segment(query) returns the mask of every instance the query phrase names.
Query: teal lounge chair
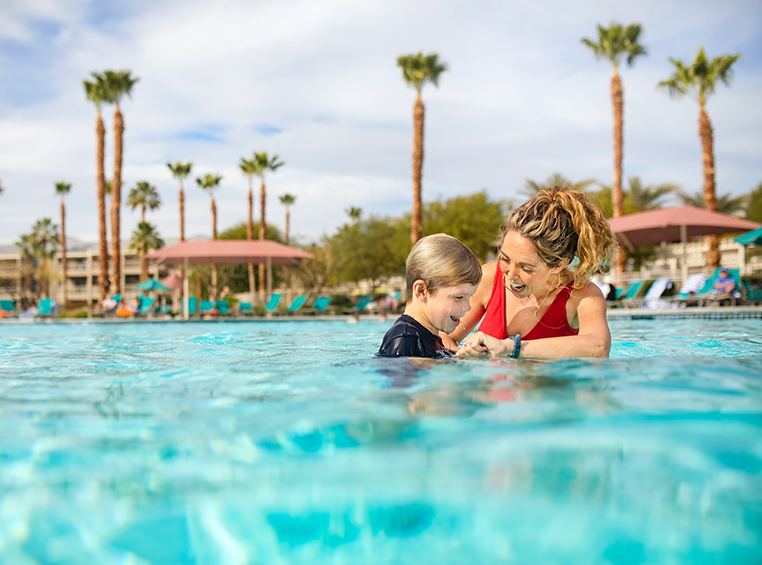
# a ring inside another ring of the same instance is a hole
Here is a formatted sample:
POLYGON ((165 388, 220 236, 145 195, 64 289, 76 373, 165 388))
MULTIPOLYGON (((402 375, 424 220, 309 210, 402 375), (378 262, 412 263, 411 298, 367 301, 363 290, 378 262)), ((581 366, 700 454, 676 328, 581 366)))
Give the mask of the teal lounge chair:
POLYGON ((631 283, 627 289, 618 302, 621 305, 625 307, 633 307, 633 305, 637 305, 637 300, 644 286, 645 282, 646 281, 640 280, 631 283))
POLYGON ((742 293, 745 287, 742 284, 739 269, 727 269, 731 278, 735 280, 735 289, 730 296, 721 298, 715 298, 714 284, 715 280, 719 278, 720 268, 716 268, 712 276, 708 282, 710 286, 707 292, 701 296, 701 306, 708 306, 719 305, 725 302, 730 305, 735 305, 744 297, 742 293))
POLYGON ((367 313, 367 305, 372 301, 372 296, 360 296, 357 303, 353 308, 344 311, 346 312, 344 313, 355 314, 367 313))
POLYGON ((291 314, 298 312, 303 307, 307 300, 308 296, 306 295, 300 295, 295 298, 292 302, 290 306, 288 307, 287 312, 291 314))
POLYGON ((672 283, 670 277, 662 277, 655 280, 650 286, 643 299, 638 301, 637 306, 641 308, 656 309, 668 308, 669 302, 660 298, 666 290, 672 288, 672 283))
POLYGON ((138 312, 141 315, 146 316, 151 313, 155 301, 155 297, 144 297, 141 301, 140 308, 138 312))
POLYGON ((50 298, 44 298, 39 301, 36 317, 50 317, 55 316, 54 308, 55 304, 54 300, 50 298))
POLYGON ((698 306, 700 298, 708 295, 712 288, 713 280, 711 279, 707 280, 703 274, 690 275, 684 282, 679 291, 672 299, 679 307, 692 306, 698 306))
POLYGON ((15 307, 15 302, 12 300, 0 300, 0 311, 5 312, 4 317, 12 316, 16 316, 15 307))
POLYGON ((239 302, 238 306, 239 314, 240 315, 249 315, 253 314, 252 303, 250 302, 239 302))
POLYGON ((225 300, 219 300, 215 302, 215 308, 219 314, 224 315, 228 315, 229 313, 229 303, 225 300))
POLYGON ((266 305, 264 309, 266 313, 270 314, 274 312, 278 306, 282 295, 282 293, 275 293, 271 295, 270 299, 266 305))
POLYGON ((317 297, 314 303, 312 310, 317 313, 324 313, 327 309, 330 304, 330 300, 331 300, 330 296, 317 297))
POLYGON ((196 313, 197 307, 197 298, 195 297, 189 297, 188 300, 188 311, 189 315, 192 315, 196 313))
POLYGON ((206 314, 210 314, 211 312, 214 308, 214 306, 212 302, 208 300, 202 300, 200 303, 200 314, 202 315, 206 314))

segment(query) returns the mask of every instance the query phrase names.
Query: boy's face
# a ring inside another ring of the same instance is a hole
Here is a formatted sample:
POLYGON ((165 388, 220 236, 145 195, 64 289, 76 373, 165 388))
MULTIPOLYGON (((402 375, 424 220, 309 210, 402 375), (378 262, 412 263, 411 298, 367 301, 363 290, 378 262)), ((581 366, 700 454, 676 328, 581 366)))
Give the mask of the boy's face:
POLYGON ((449 334, 459 325, 461 319, 470 309, 470 299, 477 289, 476 285, 463 284, 450 287, 443 287, 429 293, 424 309, 425 314, 432 326, 438 331, 443 331, 449 334))

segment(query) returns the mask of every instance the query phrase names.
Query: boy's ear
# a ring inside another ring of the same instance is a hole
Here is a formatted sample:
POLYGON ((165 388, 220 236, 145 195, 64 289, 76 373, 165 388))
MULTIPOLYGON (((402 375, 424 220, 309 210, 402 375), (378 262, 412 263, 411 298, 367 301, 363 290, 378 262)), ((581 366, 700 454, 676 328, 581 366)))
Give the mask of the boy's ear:
POLYGON ((419 300, 425 302, 427 298, 427 293, 426 284, 423 280, 419 279, 414 282, 412 288, 414 297, 419 300))

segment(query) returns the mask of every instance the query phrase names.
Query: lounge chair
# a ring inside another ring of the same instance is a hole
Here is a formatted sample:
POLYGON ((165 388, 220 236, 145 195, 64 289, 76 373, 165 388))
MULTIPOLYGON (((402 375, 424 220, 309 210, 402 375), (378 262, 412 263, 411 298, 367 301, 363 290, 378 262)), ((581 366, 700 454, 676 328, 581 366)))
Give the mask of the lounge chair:
POLYGON ((264 308, 265 313, 272 314, 277 308, 279 304, 280 300, 282 296, 282 293, 275 293, 271 295, 270 299, 264 308))
POLYGON ((308 296, 306 295, 300 295, 295 298, 289 306, 287 310, 288 313, 291 314, 295 313, 302 309, 307 300, 308 296))
POLYGON ((16 316, 15 307, 15 302, 12 300, 0 300, 0 318, 16 316))
POLYGON ((240 302, 239 301, 238 306, 239 315, 249 315, 253 314, 252 303, 250 302, 240 302))
POLYGON ((325 313, 328 308, 330 304, 330 300, 331 300, 330 296, 322 296, 315 299, 313 306, 311 310, 314 313, 325 313))
POLYGON ((197 298, 195 297, 189 297, 188 300, 188 314, 191 315, 195 314, 197 310, 197 298))
POLYGON ((227 300, 219 300, 215 302, 215 308, 217 312, 221 315, 229 315, 229 304, 227 300))
POLYGON ((698 306, 700 296, 708 294, 712 286, 712 281, 707 279, 703 274, 695 274, 688 277, 679 290, 678 294, 672 297, 672 301, 677 303, 678 307, 694 306, 698 306))
POLYGON ((214 306, 212 302, 208 300, 202 300, 200 303, 200 314, 203 315, 207 314, 211 314, 214 309, 214 306))
POLYGON ((743 298, 743 293, 744 288, 741 283, 740 273, 740 269, 728 269, 729 276, 733 278, 736 284, 735 289, 730 296, 719 298, 715 297, 714 284, 715 280, 719 278, 720 268, 716 268, 712 278, 708 281, 711 285, 709 291, 701 297, 701 306, 715 306, 726 302, 730 305, 737 305, 739 300, 743 298))
POLYGON ((368 304, 370 303, 373 297, 371 296, 360 296, 358 301, 353 308, 344 311, 345 313, 352 314, 357 314, 366 313, 368 304))
POLYGON ((626 307, 637 307, 639 303, 638 298, 644 286, 645 281, 642 280, 638 280, 631 283, 620 299, 616 302, 620 305, 626 307))
POLYGON ((138 312, 141 316, 146 316, 152 313, 152 309, 155 301, 155 297, 144 297, 141 301, 140 308, 138 312))
POLYGON ((644 299, 640 301, 639 306, 641 308, 654 309, 663 309, 669 307, 669 301, 661 299, 661 297, 666 290, 672 288, 672 283, 670 277, 662 277, 655 280, 649 288, 645 295, 644 299))
POLYGON ((41 298, 37 310, 36 317, 52 317, 57 315, 57 309, 56 304, 54 300, 50 298, 41 298))

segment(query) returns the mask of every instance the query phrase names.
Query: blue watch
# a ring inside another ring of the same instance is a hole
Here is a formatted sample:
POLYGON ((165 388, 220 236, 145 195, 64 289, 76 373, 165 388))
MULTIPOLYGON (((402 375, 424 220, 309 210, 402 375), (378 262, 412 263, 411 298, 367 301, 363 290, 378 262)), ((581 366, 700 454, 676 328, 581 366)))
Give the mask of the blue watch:
POLYGON ((514 347, 511 356, 511 358, 519 358, 521 347, 521 334, 517 334, 512 338, 514 342, 514 347))

